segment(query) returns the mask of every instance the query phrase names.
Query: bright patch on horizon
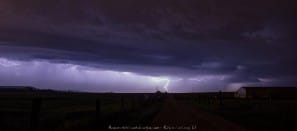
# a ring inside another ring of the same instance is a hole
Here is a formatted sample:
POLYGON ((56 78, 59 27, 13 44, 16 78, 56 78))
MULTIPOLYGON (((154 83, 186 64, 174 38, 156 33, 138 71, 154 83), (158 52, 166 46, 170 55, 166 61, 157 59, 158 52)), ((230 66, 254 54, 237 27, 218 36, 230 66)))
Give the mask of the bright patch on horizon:
POLYGON ((170 83, 170 79, 169 78, 159 77, 151 77, 151 79, 154 83, 159 84, 163 84, 163 88, 167 93, 168 91, 168 87, 170 83))

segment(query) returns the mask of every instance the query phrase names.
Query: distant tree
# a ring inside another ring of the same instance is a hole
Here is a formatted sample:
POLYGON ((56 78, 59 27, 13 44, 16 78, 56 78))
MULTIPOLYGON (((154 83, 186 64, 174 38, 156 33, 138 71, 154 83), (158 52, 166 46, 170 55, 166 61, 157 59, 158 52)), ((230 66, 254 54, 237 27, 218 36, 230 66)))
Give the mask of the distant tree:
POLYGON ((157 94, 161 94, 162 92, 158 90, 159 91, 154 92, 157 94))

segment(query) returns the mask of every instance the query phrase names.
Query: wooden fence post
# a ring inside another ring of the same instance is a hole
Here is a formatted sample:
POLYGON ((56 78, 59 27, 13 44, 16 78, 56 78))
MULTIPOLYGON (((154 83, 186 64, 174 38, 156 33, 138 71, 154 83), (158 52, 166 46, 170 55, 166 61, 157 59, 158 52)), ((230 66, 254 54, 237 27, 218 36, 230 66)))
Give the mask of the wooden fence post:
POLYGON ((135 96, 132 96, 132 110, 136 110, 136 103, 135 96))
POLYGON ((96 120, 99 121, 101 120, 101 100, 102 99, 98 98, 96 100, 96 120))
POLYGON ((40 114, 41 107, 42 101, 42 99, 40 98, 34 98, 32 101, 32 107, 30 121, 30 127, 32 131, 37 131, 39 126, 40 114))
POLYGON ((219 91, 219 104, 221 108, 223 104, 223 96, 222 91, 219 91))
POLYGON ((123 95, 121 98, 121 109, 124 110, 125 110, 125 103, 123 95))

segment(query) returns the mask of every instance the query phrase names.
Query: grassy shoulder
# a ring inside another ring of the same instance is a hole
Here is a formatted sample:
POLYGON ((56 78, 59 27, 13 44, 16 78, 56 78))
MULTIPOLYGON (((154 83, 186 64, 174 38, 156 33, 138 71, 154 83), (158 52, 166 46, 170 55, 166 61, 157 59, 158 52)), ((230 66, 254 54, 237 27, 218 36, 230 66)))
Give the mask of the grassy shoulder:
POLYGON ((161 107, 163 103, 161 99, 155 99, 154 94, 113 94, 109 93, 101 94, 73 93, 37 93, 39 92, 31 93, 15 93, 0 93, 0 123, 3 130, 30 130, 30 118, 32 107, 32 100, 39 97, 42 101, 40 111, 38 129, 48 131, 57 130, 92 130, 100 128, 108 128, 109 125, 120 126, 129 126, 148 125, 155 114, 161 107), (96 101, 100 99, 100 119, 98 122, 98 111, 96 109, 96 101))
POLYGON ((198 108, 211 113, 221 116, 227 120, 231 121, 249 129, 262 131, 269 130, 293 130, 291 129, 297 130, 296 124, 297 112, 296 113, 297 107, 297 100, 291 99, 276 99, 272 100, 266 99, 234 99, 236 98, 223 99, 222 104, 220 104, 218 99, 201 99, 199 100, 195 98, 188 99, 179 99, 185 102, 190 105, 198 107, 198 108))

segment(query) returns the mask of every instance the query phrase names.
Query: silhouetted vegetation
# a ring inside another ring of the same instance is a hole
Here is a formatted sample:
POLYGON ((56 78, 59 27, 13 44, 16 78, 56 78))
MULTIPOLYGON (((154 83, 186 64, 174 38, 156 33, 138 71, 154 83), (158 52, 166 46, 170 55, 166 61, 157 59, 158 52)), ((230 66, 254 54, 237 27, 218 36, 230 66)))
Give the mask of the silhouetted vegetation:
POLYGON ((80 93, 52 92, 6 92, 2 91, 0 94, 0 119, 1 131, 22 130, 77 130, 82 130, 107 129, 109 125, 119 126, 128 125, 145 125, 149 123, 153 117, 158 111, 162 104, 162 97, 154 97, 156 94, 124 94, 104 93, 100 94, 80 93))
POLYGON ((290 98, 278 97, 271 97, 243 98, 230 97, 230 93, 222 93, 222 97, 220 101, 219 93, 193 93, 191 94, 176 94, 175 97, 178 100, 186 102, 191 105, 195 105, 201 109, 208 112, 221 116, 226 119, 252 130, 266 131, 277 130, 297 130, 295 124, 297 116, 297 99, 289 97, 290 98))
MULTIPOLYGON (((163 104, 168 96, 175 99, 176 103, 181 103, 194 110, 201 109, 207 112, 214 114, 248 129, 255 130, 279 130, 296 129, 294 122, 297 116, 297 99, 293 99, 261 98, 256 99, 248 98, 244 99, 234 97, 234 93, 228 92, 200 93, 180 93, 174 94, 157 92, 153 93, 134 94, 132 93, 121 94, 115 93, 76 93, 66 92, 44 91, 21 91, 0 91, 0 119, 1 131, 26 130, 40 130, 44 131, 59 130, 91 130, 108 129, 109 126, 146 126, 151 125, 156 116, 163 109, 163 104)), ((183 110, 184 106, 177 106, 183 110)), ((191 120, 196 118, 187 118, 191 120)))

